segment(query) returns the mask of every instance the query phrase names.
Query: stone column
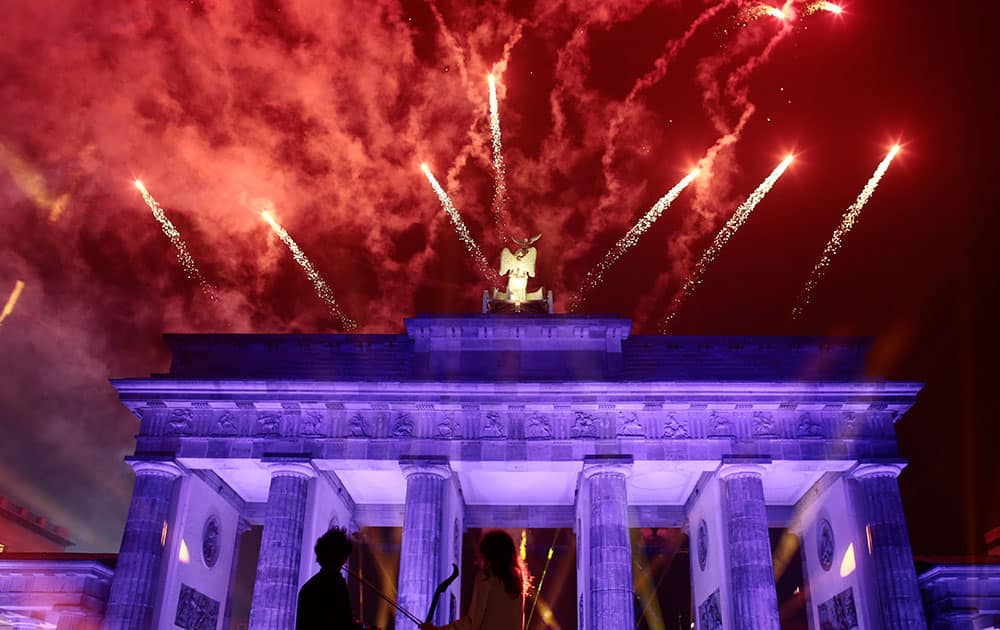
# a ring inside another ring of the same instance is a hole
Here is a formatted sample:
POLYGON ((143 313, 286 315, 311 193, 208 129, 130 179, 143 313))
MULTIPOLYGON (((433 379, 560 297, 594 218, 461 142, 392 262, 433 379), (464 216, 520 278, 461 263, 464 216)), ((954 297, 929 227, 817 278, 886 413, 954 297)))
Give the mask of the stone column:
POLYGON ((758 464, 724 464, 719 473, 724 511, 728 526, 728 537, 731 593, 734 627, 739 630, 780 630, 779 615, 762 479, 764 468, 758 464))
POLYGON ((126 630, 151 627, 155 594, 157 590, 176 480, 185 473, 178 465, 170 461, 133 460, 129 462, 135 471, 136 480, 104 618, 103 627, 107 630, 126 630))
POLYGON ((626 481, 631 471, 631 461, 624 459, 603 461, 586 461, 582 472, 589 496, 590 509, 586 526, 589 530, 590 628, 605 630, 631 630, 634 626, 634 604, 632 564, 628 522, 626 481))
POLYGON ((901 497, 896 478, 902 469, 902 465, 862 464, 853 471, 863 505, 859 506, 870 547, 876 592, 878 596, 882 626, 885 630, 904 629, 921 629, 927 627, 917 580, 901 497))
POLYGON ((271 478, 250 614, 249 629, 254 630, 293 630, 298 593, 298 583, 303 531, 310 478, 316 475, 314 469, 305 463, 277 463, 271 466, 271 478))
MULTIPOLYGON (((442 578, 440 574, 442 541, 442 530, 447 482, 451 476, 451 468, 441 461, 409 461, 400 465, 407 482, 398 585, 398 601, 401 606, 421 619, 428 613, 434 591, 442 578)), ((397 615, 395 627, 399 630, 415 630, 416 626, 403 615, 397 615)), ((438 606, 448 607, 446 602, 438 606)))

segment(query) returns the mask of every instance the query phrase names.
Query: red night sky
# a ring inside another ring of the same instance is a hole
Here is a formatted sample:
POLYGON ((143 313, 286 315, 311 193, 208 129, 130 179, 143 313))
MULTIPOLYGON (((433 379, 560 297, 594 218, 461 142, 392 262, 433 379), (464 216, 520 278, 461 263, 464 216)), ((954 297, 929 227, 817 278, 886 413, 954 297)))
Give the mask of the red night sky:
POLYGON ((583 0, 481 3, 403 0, 110 1, 33 0, 5 4, 0 57, 0 307, 21 280, 21 297, 0 324, 0 490, 66 527, 81 551, 117 551, 133 479, 122 458, 132 451, 136 420, 119 404, 107 378, 162 372, 168 359, 161 332, 330 332, 338 323, 259 211, 270 205, 363 332, 399 332, 402 318, 418 312, 476 312, 486 286, 418 167, 427 161, 492 263, 503 245, 492 219, 493 178, 486 75, 497 74, 512 232, 520 236, 539 233, 539 281, 555 291, 557 310, 565 310, 591 268, 627 229, 716 145, 716 159, 608 274, 579 310, 633 316, 637 332, 655 333, 693 265, 732 212, 789 151, 798 158, 725 248, 673 321, 672 334, 836 334, 874 337, 869 376, 927 381, 916 407, 897 427, 902 454, 912 461, 901 482, 916 554, 981 554, 985 529, 1000 524, 995 386, 998 335, 991 305, 996 278, 993 80, 994 16, 970 3, 850 0, 841 16, 795 1, 785 19, 746 16, 753 2, 583 0), (789 316, 797 295, 836 225, 888 149, 897 141, 904 145, 800 321, 789 316), (171 218, 219 300, 211 301, 185 273, 170 242, 132 184, 140 177, 171 218), (712 10, 681 48, 676 42, 706 10, 712 10))

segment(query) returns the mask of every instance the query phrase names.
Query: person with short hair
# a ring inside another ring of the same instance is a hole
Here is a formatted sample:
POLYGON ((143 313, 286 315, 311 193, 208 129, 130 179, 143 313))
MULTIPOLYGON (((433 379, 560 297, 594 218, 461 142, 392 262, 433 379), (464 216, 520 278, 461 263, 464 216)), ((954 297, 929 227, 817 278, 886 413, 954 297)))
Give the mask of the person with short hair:
POLYGON ((445 626, 436 626, 430 623, 421 624, 420 630, 523 630, 525 592, 530 581, 527 571, 520 561, 514 541, 507 532, 495 530, 484 534, 479 546, 480 568, 475 578, 471 602, 466 615, 445 626))
POLYGON ((364 630, 364 626, 354 620, 346 582, 340 571, 352 552, 352 544, 343 528, 332 528, 317 540, 315 547, 316 560, 322 569, 304 584, 299 592, 296 623, 296 630, 364 630))

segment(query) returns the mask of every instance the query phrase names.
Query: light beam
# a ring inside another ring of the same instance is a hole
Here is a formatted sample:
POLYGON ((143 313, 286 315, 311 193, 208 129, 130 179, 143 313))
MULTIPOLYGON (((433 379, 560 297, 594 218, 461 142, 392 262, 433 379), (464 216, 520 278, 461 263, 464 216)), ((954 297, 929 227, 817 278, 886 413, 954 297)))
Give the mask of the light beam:
POLYGON ((448 216, 455 229, 468 252, 474 259, 481 273, 492 281, 500 280, 497 272, 492 268, 472 236, 449 196, 436 179, 426 163, 421 163, 421 169, 437 195, 442 208, 448 216))
POLYGON ((901 149, 900 145, 896 144, 890 150, 880 163, 854 202, 845 212, 839 225, 834 231, 824 249, 820 259, 813 268, 798 298, 792 313, 792 319, 799 319, 811 301, 816 288, 825 275, 835 255, 839 252, 847 235, 855 226, 862 210, 874 193, 880 181, 888 169, 892 161, 901 149))
POLYGON ((351 330, 357 328, 357 323, 351 319, 342 311, 333 294, 332 290, 301 249, 287 232, 274 218, 268 211, 262 211, 261 215, 288 248, 296 261, 304 271, 312 283, 317 294, 328 306, 333 316, 337 319, 344 330, 351 330))
POLYGON ((141 180, 136 179, 134 184, 141 194, 144 200, 161 226, 162 230, 174 246, 176 250, 178 259, 185 271, 188 278, 196 281, 200 287, 212 301, 218 301, 215 291, 215 287, 210 284, 197 266, 178 230, 166 215, 162 208, 149 192, 141 180))
POLYGON ((772 188, 794 159, 794 155, 788 155, 736 210, 730 218, 717 234, 709 248, 705 251, 692 272, 686 280, 680 293, 674 300, 670 311, 661 325, 661 332, 666 333, 672 320, 688 298, 694 293, 699 285, 703 283, 704 277, 708 269, 717 257, 722 249, 745 222, 756 207, 772 188))
POLYGON ((579 295, 570 306, 570 311, 576 310, 586 298, 586 296, 602 282, 607 271, 630 249, 637 244, 641 236, 652 227, 655 222, 683 191, 699 174, 699 169, 695 169, 682 179, 652 206, 605 255, 601 261, 591 270, 587 274, 586 278, 579 290, 579 295))

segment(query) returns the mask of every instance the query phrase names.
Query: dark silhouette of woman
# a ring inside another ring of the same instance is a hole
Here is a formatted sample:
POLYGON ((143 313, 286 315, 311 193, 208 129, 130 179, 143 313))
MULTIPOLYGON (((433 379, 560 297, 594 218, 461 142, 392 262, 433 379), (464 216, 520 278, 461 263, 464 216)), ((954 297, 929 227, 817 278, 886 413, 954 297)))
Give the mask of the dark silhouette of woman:
POLYGON ((519 560, 513 539, 506 532, 497 530, 485 534, 479 546, 480 568, 475 577, 472 597, 469 609, 466 615, 446 626, 438 626, 428 623, 420 626, 420 630, 523 630, 525 592, 529 579, 526 570, 519 560))
POLYGON ((299 593, 296 624, 296 630, 364 630, 363 626, 354 620, 346 582, 339 571, 350 556, 352 545, 344 529, 335 529, 330 530, 318 539, 315 546, 315 554, 321 569, 303 585, 299 593))

